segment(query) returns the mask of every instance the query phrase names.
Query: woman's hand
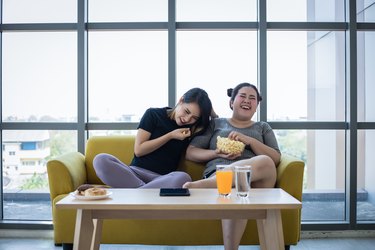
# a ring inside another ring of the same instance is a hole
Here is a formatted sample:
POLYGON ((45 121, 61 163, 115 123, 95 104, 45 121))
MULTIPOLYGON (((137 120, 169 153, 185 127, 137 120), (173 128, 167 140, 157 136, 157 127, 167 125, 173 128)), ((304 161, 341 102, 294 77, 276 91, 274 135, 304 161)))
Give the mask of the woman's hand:
POLYGON ((170 132, 172 139, 183 140, 191 136, 191 132, 189 128, 179 128, 181 129, 176 129, 170 132))
POLYGON ((134 152, 137 157, 140 157, 148 154, 154 151, 162 146, 170 140, 173 139, 179 140, 183 140, 186 138, 191 136, 191 132, 189 128, 180 128, 163 135, 157 138, 150 140, 151 133, 147 131, 142 129, 138 129, 137 135, 135 141, 134 152))
POLYGON ((236 131, 233 131, 229 133, 228 137, 229 139, 242 142, 246 145, 250 144, 249 143, 250 138, 251 139, 250 137, 245 135, 241 133, 236 131))
POLYGON ((279 152, 263 143, 251 137, 245 135, 241 133, 234 131, 232 131, 228 136, 229 139, 240 141, 251 148, 252 151, 257 155, 266 155, 270 157, 274 161, 276 166, 279 163, 281 155, 279 152))
POLYGON ((233 160, 241 156, 241 153, 236 154, 230 153, 229 154, 222 152, 218 149, 215 150, 215 151, 217 155, 217 157, 223 158, 226 159, 233 160))

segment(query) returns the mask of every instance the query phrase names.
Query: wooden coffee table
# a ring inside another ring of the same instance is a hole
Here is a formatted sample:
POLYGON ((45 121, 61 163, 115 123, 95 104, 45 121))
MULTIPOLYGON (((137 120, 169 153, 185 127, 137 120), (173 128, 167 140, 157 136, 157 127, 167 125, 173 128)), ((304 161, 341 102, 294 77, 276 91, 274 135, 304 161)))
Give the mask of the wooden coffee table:
POLYGON ((256 219, 261 249, 284 249, 284 242, 280 209, 300 209, 302 203, 281 189, 275 188, 269 189, 251 189, 250 197, 244 199, 237 198, 234 189, 232 194, 229 198, 219 197, 218 193, 216 189, 190 189, 191 196, 179 197, 159 197, 159 189, 109 189, 113 193, 109 198, 101 200, 79 200, 70 195, 64 198, 56 204, 56 209, 76 209, 77 213, 73 247, 77 250, 93 249, 95 250, 99 249, 103 219, 216 219, 256 219))

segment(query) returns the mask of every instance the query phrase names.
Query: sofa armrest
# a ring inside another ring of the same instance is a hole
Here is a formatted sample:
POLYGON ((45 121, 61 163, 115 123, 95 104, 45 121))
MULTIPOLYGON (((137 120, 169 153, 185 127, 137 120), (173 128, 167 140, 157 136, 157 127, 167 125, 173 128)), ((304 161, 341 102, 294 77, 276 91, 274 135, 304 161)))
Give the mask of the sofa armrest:
POLYGON ((47 169, 49 185, 51 201, 57 196, 63 194, 67 194, 73 191, 80 185, 86 182, 87 178, 86 174, 85 159, 84 155, 78 152, 71 152, 58 157, 47 162, 47 169))
POLYGON ((281 160, 277 168, 277 178, 276 187, 282 188, 283 190, 287 192, 300 201, 302 200, 303 179, 304 169, 305 163, 301 160, 295 157, 288 155, 282 155, 281 160))

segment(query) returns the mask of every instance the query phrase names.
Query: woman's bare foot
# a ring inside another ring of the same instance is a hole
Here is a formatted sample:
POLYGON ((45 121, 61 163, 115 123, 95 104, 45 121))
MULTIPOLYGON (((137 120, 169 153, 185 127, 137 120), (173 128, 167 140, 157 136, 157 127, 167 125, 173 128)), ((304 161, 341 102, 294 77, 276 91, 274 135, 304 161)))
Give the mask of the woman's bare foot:
POLYGON ((216 179, 215 177, 211 177, 211 178, 204 179, 196 181, 190 182, 186 182, 183 186, 183 188, 216 188, 216 179))
POLYGON ((183 184, 182 188, 193 188, 191 187, 193 182, 185 182, 187 183, 183 184))

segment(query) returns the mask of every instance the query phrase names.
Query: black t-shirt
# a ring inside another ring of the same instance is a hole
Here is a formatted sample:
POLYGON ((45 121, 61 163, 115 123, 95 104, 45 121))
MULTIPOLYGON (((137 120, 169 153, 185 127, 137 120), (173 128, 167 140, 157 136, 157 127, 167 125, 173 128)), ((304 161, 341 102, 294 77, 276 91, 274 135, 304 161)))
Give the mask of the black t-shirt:
MULTIPOLYGON (((138 157, 134 155, 131 165, 141 167, 160 174, 166 174, 176 170, 182 154, 184 153, 189 143, 188 139, 182 140, 184 141, 172 139, 156 150, 144 156, 138 157)), ((157 138, 180 127, 176 124, 175 120, 169 119, 167 112, 168 108, 149 108, 142 117, 138 127, 151 133, 150 140, 157 138)))

